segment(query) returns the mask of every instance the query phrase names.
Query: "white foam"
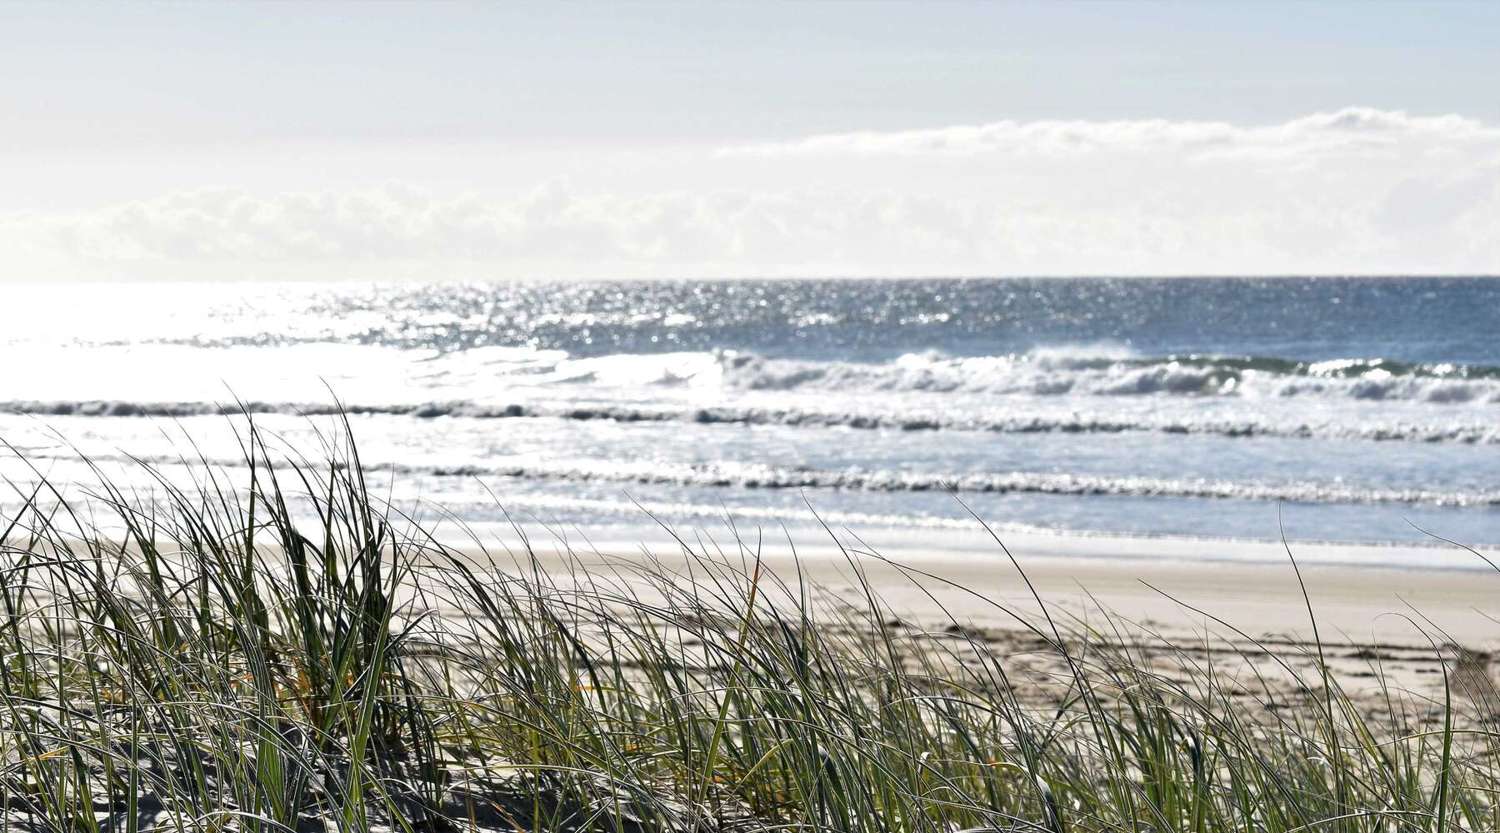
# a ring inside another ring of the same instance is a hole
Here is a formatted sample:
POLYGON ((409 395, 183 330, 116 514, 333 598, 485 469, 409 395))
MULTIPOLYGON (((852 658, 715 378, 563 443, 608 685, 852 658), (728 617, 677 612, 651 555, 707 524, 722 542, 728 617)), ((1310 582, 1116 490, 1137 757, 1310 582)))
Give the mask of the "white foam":
MULTIPOLYGON (((527 480, 622 483, 744 489, 816 489, 880 492, 936 492, 1193 498, 1314 503, 1403 504, 1455 507, 1500 507, 1500 491, 1449 491, 1434 489, 1367 488, 1343 484, 1306 481, 1238 481, 1222 479, 1118 476, 1032 471, 956 472, 850 468, 834 470, 729 461, 687 463, 658 460, 544 459, 539 455, 500 456, 473 463, 452 454, 447 461, 382 460, 367 454, 362 459, 370 469, 408 475, 472 478, 492 477, 527 480)), ((178 465, 180 457, 124 457, 105 453, 93 457, 97 461, 178 465)), ((237 458, 212 461, 216 466, 239 467, 242 462, 237 458)))
POLYGON ((1500 379, 1451 378, 1426 367, 1418 373, 1397 374, 1368 360, 1351 360, 1296 367, 1297 372, 1257 367, 1255 360, 1198 358, 1182 359, 1143 359, 1118 351, 1048 350, 1018 355, 956 358, 934 353, 906 354, 889 363, 828 362, 766 358, 752 354, 727 352, 721 355, 724 385, 745 390, 806 390, 950 393, 995 395, 1170 396, 1230 396, 1246 398, 1319 397, 1364 400, 1404 400, 1435 403, 1500 402, 1500 379), (1356 375, 1340 375, 1359 365, 1368 368, 1356 375))

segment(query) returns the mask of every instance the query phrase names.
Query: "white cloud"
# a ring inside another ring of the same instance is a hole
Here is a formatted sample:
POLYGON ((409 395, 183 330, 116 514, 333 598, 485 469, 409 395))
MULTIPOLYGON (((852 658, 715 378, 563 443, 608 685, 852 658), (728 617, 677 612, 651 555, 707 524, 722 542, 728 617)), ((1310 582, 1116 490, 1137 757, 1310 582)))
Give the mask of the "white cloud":
POLYGON ((410 175, 408 184, 367 188, 182 190, 92 209, 0 215, 0 277, 468 278, 844 275, 1500 273, 1500 129, 1460 116, 1413 116, 1402 112, 1350 109, 1264 126, 1162 121, 1000 123, 933 130, 817 136, 788 143, 740 146, 713 154, 664 149, 651 156, 651 174, 622 179, 605 165, 571 167, 566 181, 544 165, 509 192, 462 192, 410 175))
POLYGON ((1405 143, 1473 145, 1500 142, 1500 130, 1458 115, 1413 116, 1406 113, 1354 107, 1330 113, 1318 113, 1274 125, 1245 127, 1223 122, 1151 119, 1100 121, 1065 120, 1007 121, 919 130, 822 134, 791 141, 730 146, 720 150, 724 156, 865 155, 999 154, 1057 156, 1116 151, 1152 153, 1171 152, 1208 155, 1233 154, 1347 154, 1386 150, 1405 143))

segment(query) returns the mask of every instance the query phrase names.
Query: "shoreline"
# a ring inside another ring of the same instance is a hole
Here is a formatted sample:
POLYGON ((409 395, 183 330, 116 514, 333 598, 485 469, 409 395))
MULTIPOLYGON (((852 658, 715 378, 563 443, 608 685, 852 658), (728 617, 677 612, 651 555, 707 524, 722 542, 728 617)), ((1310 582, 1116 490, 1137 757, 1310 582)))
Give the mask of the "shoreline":
MULTIPOLYGON (((1055 529, 1000 522, 989 523, 993 536, 974 519, 954 518, 941 527, 904 527, 845 520, 833 512, 823 528, 812 513, 791 523, 779 516, 761 517, 729 508, 722 516, 692 516, 664 525, 649 522, 550 523, 533 515, 517 522, 533 541, 553 545, 562 536, 571 540, 574 534, 616 549, 634 549, 642 545, 676 547, 672 532, 685 537, 707 535, 722 542, 731 537, 726 518, 732 519, 741 536, 760 534, 769 546, 786 547, 788 534, 799 551, 838 552, 830 534, 850 549, 871 549, 883 555, 923 562, 961 556, 989 555, 1004 558, 995 537, 1015 551, 1023 550, 1035 556, 1093 561, 1213 563, 1256 565, 1288 565, 1288 548, 1299 564, 1402 571, 1495 572, 1500 562, 1500 543, 1469 543, 1427 535, 1412 541, 1356 541, 1300 538, 1286 539, 1055 529)), ((441 521, 439 540, 468 549, 476 535, 485 541, 513 541, 516 527, 506 522, 461 522, 464 532, 458 535, 451 519, 441 521)), ((676 506, 667 506, 662 518, 669 518, 676 506)), ((657 511, 650 503, 643 503, 642 510, 657 511)))
MULTIPOLYGON (((1233 635, 1221 620, 1255 638, 1285 638, 1302 643, 1313 638, 1309 602, 1324 642, 1418 646, 1449 642, 1480 650, 1500 640, 1500 575, 1473 554, 1456 548, 1291 543, 1296 570, 1280 542, 1244 542, 1000 533, 1003 540, 1048 608, 1084 618, 1101 609, 1172 636, 1233 635), (1367 560, 1372 551, 1415 558, 1447 551, 1442 563, 1398 564, 1367 560), (1298 568, 1308 595, 1298 582, 1298 568)), ((871 548, 847 541, 844 553, 830 541, 806 542, 794 536, 795 552, 779 531, 762 539, 762 566, 785 582, 804 580, 836 598, 858 603, 866 582, 895 616, 919 622, 953 620, 981 627, 1017 628, 1014 614, 1038 614, 1035 598, 1003 551, 986 535, 979 544, 957 548, 909 541, 871 548)), ((617 569, 654 563, 669 569, 687 565, 682 547, 659 531, 656 539, 591 541, 569 539, 570 554, 557 539, 530 538, 540 567, 558 570, 604 566, 617 569)), ((684 538, 695 548, 749 564, 754 554, 723 538, 684 538)), ((471 540, 460 548, 471 558, 504 567, 515 558, 499 548, 482 554, 471 540)), ((490 529, 515 550, 515 534, 490 529)), ((948 532, 940 544, 984 535, 960 536, 948 532)))

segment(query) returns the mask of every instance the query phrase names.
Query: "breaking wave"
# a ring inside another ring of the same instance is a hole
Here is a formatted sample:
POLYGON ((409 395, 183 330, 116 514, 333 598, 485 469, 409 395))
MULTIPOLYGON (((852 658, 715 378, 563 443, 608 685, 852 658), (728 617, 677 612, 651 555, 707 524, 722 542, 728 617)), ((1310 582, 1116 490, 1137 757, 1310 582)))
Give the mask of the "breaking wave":
MULTIPOLYGON (((372 471, 435 477, 506 477, 510 479, 752 489, 834 489, 838 491, 896 492, 969 492, 979 494, 1114 495, 1121 497, 1208 498, 1212 500, 1289 501, 1293 503, 1392 503, 1458 507, 1500 507, 1500 491, 1441 491, 1437 489, 1360 488, 1337 483, 1271 482, 1057 473, 1040 471, 915 471, 809 468, 727 462, 684 464, 657 461, 619 462, 579 459, 572 461, 497 461, 484 464, 421 465, 405 464, 368 464, 372 471)), ((152 465, 179 465, 181 458, 122 458, 102 454, 91 461, 142 462, 152 465)), ((212 464, 238 468, 244 462, 225 458, 212 464)))
MULTIPOLYGON (((1308 482, 1249 482, 1196 478, 1185 479, 1044 472, 931 472, 854 468, 838 470, 729 462, 673 463, 659 461, 623 462, 592 459, 551 461, 529 460, 519 461, 498 460, 488 463, 423 465, 366 461, 370 470, 416 476, 480 478, 490 477, 524 480, 778 490, 815 489, 893 493, 947 492, 989 494, 1034 494, 1068 496, 1153 497, 1354 504, 1398 504, 1480 508, 1500 506, 1500 491, 1449 491, 1430 489, 1365 488, 1340 484, 1308 482)), ((109 454, 92 456, 90 461, 173 466, 182 464, 179 457, 125 457, 109 454)), ((208 462, 228 468, 243 466, 242 460, 227 459, 208 462)), ((31 455, 35 460, 50 456, 44 453, 31 455)))
POLYGON ((882 470, 823 470, 747 464, 674 465, 657 463, 617 464, 592 461, 577 463, 531 463, 492 466, 410 467, 398 471, 445 476, 496 476, 509 478, 767 489, 822 489, 903 492, 947 491, 995 494, 1017 493, 1086 496, 1098 495, 1224 499, 1318 503, 1397 503, 1463 507, 1500 506, 1500 492, 1465 492, 1418 489, 1368 489, 1313 483, 1247 483, 1217 480, 1103 476, 1037 472, 931 473, 882 470))
POLYGON ((1278 419, 1261 414, 1227 418, 1144 414, 1109 418, 1078 414, 1032 415, 998 409, 905 409, 890 411, 834 411, 800 407, 631 405, 614 404, 484 403, 461 401, 400 404, 343 404, 252 401, 234 405, 206 402, 140 402, 116 400, 0 401, 0 413, 52 416, 181 418, 230 415, 243 412, 294 416, 379 415, 417 418, 500 419, 545 418, 581 421, 712 424, 912 431, 952 430, 1004 434, 1108 434, 1132 432, 1248 438, 1338 439, 1483 445, 1500 444, 1500 422, 1490 420, 1434 422, 1349 422, 1278 419))
POLYGON ((818 390, 993 394, 1138 396, 1143 395, 1292 397, 1319 396, 1373 400, 1405 400, 1436 403, 1500 402, 1500 366, 1408 363, 1379 359, 1347 359, 1312 362, 1269 357, 1173 356, 1145 358, 1115 352, 1102 354, 1064 350, 1043 350, 1012 356, 952 357, 937 353, 908 354, 881 364, 773 359, 745 353, 719 353, 719 362, 725 386, 745 390, 818 390))

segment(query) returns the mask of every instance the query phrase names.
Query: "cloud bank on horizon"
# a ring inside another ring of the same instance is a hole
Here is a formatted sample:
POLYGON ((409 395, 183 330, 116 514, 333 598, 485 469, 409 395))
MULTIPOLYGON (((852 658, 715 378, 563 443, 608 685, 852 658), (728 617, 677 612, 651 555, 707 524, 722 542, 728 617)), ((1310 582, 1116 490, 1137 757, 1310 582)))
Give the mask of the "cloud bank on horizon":
POLYGON ((724 149, 725 155, 854 154, 957 154, 1008 153, 1018 155, 1062 155, 1108 150, 1156 151, 1173 149, 1197 155, 1224 154, 1308 155, 1320 152, 1346 156, 1361 150, 1382 150, 1407 140, 1496 143, 1500 130, 1461 115, 1423 116, 1365 107, 1349 107, 1335 112, 1317 113, 1275 125, 1242 127, 1221 121, 1174 121, 1162 119, 1095 121, 1079 120, 1000 121, 981 125, 960 125, 936 129, 877 132, 854 132, 819 135, 788 142, 743 145, 724 149))
MULTIPOLYGON (((1460 114, 1418 115, 1400 111, 1353 107, 1264 125, 1166 119, 1002 121, 926 129, 820 134, 784 141, 636 149, 627 154, 534 153, 523 158, 500 146, 453 153, 446 166, 402 164, 409 151, 394 149, 370 179, 307 189, 296 177, 199 177, 214 187, 190 186, 87 204, 0 212, 0 279, 153 279, 157 278, 374 279, 670 278, 674 277, 1500 273, 1500 127, 1460 114)), ((311 169, 341 153, 337 147, 302 152, 297 163, 311 169)), ((219 154, 209 168, 232 171, 242 160, 219 154)))

